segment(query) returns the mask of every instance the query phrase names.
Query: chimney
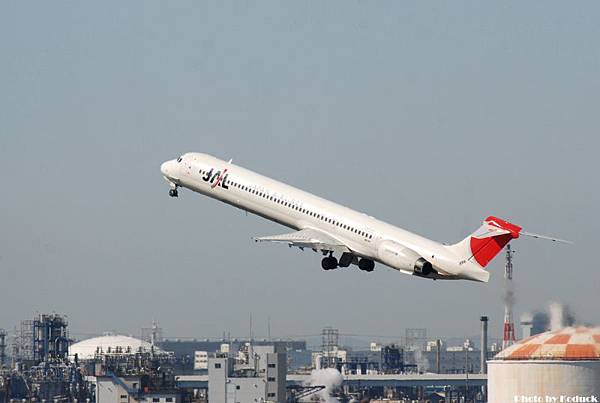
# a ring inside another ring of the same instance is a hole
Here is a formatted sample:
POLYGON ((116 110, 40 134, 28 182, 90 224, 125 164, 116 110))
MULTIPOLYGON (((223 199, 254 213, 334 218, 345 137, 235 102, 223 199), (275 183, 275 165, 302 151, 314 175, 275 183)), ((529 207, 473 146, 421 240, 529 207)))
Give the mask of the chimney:
POLYGON ((481 355, 480 372, 483 374, 487 374, 487 366, 486 359, 487 361, 488 339, 488 316, 481 316, 480 320, 481 322, 481 355))

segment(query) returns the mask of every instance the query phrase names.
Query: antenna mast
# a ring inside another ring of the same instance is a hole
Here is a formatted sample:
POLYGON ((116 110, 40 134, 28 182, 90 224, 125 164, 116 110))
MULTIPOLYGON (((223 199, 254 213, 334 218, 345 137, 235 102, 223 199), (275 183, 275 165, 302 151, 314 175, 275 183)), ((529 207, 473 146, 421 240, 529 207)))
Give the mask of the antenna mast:
POLYGON ((505 279, 505 293, 504 297, 505 307, 502 348, 505 349, 515 342, 515 335, 513 317, 514 293, 512 278, 513 272, 513 266, 512 261, 514 252, 511 248, 509 243, 506 248, 506 260, 504 277, 505 279))

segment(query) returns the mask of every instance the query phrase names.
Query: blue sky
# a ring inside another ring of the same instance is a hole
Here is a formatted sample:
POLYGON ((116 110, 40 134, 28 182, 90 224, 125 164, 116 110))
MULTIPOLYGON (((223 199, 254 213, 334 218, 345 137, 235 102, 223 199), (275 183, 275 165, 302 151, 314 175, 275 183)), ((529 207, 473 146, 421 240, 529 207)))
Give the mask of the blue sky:
POLYGON ((171 336, 247 335, 249 313, 253 314, 256 334, 265 333, 269 316, 273 335, 315 334, 328 324, 348 333, 402 335, 405 327, 428 327, 433 335, 476 334, 481 313, 490 316, 491 332, 499 337, 502 314, 502 258, 492 262, 490 284, 423 281, 380 267, 370 274, 355 270, 321 271, 318 255, 277 246, 252 244, 251 236, 283 233, 287 229, 186 191, 172 201, 159 171, 160 163, 187 151, 208 152, 440 241, 455 242, 474 230, 489 213, 520 224, 527 230, 575 240, 573 247, 520 239, 514 244, 517 313, 543 307, 553 299, 569 304, 581 321, 600 324, 600 313, 593 298, 599 293, 600 275, 596 256, 599 200, 598 123, 600 96, 599 10, 597 2, 305 2, 33 2, 3 2, 0 11, 0 176, 4 185, 0 205, 0 327, 9 328, 38 311, 68 313, 74 334, 115 330, 133 334, 156 318, 171 336))

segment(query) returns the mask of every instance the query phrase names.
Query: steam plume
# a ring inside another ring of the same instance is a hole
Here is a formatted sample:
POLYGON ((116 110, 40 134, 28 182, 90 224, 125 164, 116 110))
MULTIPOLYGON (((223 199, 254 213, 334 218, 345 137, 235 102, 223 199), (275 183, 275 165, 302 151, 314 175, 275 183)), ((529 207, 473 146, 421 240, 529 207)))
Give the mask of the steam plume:
POLYGON ((336 403, 339 401, 332 396, 332 392, 342 384, 343 378, 341 374, 337 369, 331 368, 324 368, 326 369, 313 370, 307 383, 311 386, 316 386, 321 385, 326 387, 319 394, 322 400, 328 403, 336 403))

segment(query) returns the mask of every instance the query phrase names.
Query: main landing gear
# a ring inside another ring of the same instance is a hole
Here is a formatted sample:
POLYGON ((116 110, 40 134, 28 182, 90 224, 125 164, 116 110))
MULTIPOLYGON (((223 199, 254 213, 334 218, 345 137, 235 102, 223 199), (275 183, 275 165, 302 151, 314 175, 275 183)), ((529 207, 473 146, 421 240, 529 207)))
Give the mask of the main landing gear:
POLYGON ((337 259, 330 254, 330 256, 324 257, 322 260, 321 264, 323 269, 326 270, 332 270, 337 268, 338 267, 338 263, 337 259))
POLYGON ((373 260, 362 258, 361 260, 360 258, 358 265, 361 270, 368 272, 372 272, 374 269, 374 264, 373 260))
MULTIPOLYGON (((323 258, 321 263, 323 270, 331 270, 335 269, 339 267, 348 267, 352 263, 355 258, 351 253, 343 253, 338 262, 338 261, 330 251, 329 255, 323 258)), ((358 261, 358 265, 361 270, 368 272, 372 272, 374 269, 374 264, 373 260, 363 258, 358 261)))

